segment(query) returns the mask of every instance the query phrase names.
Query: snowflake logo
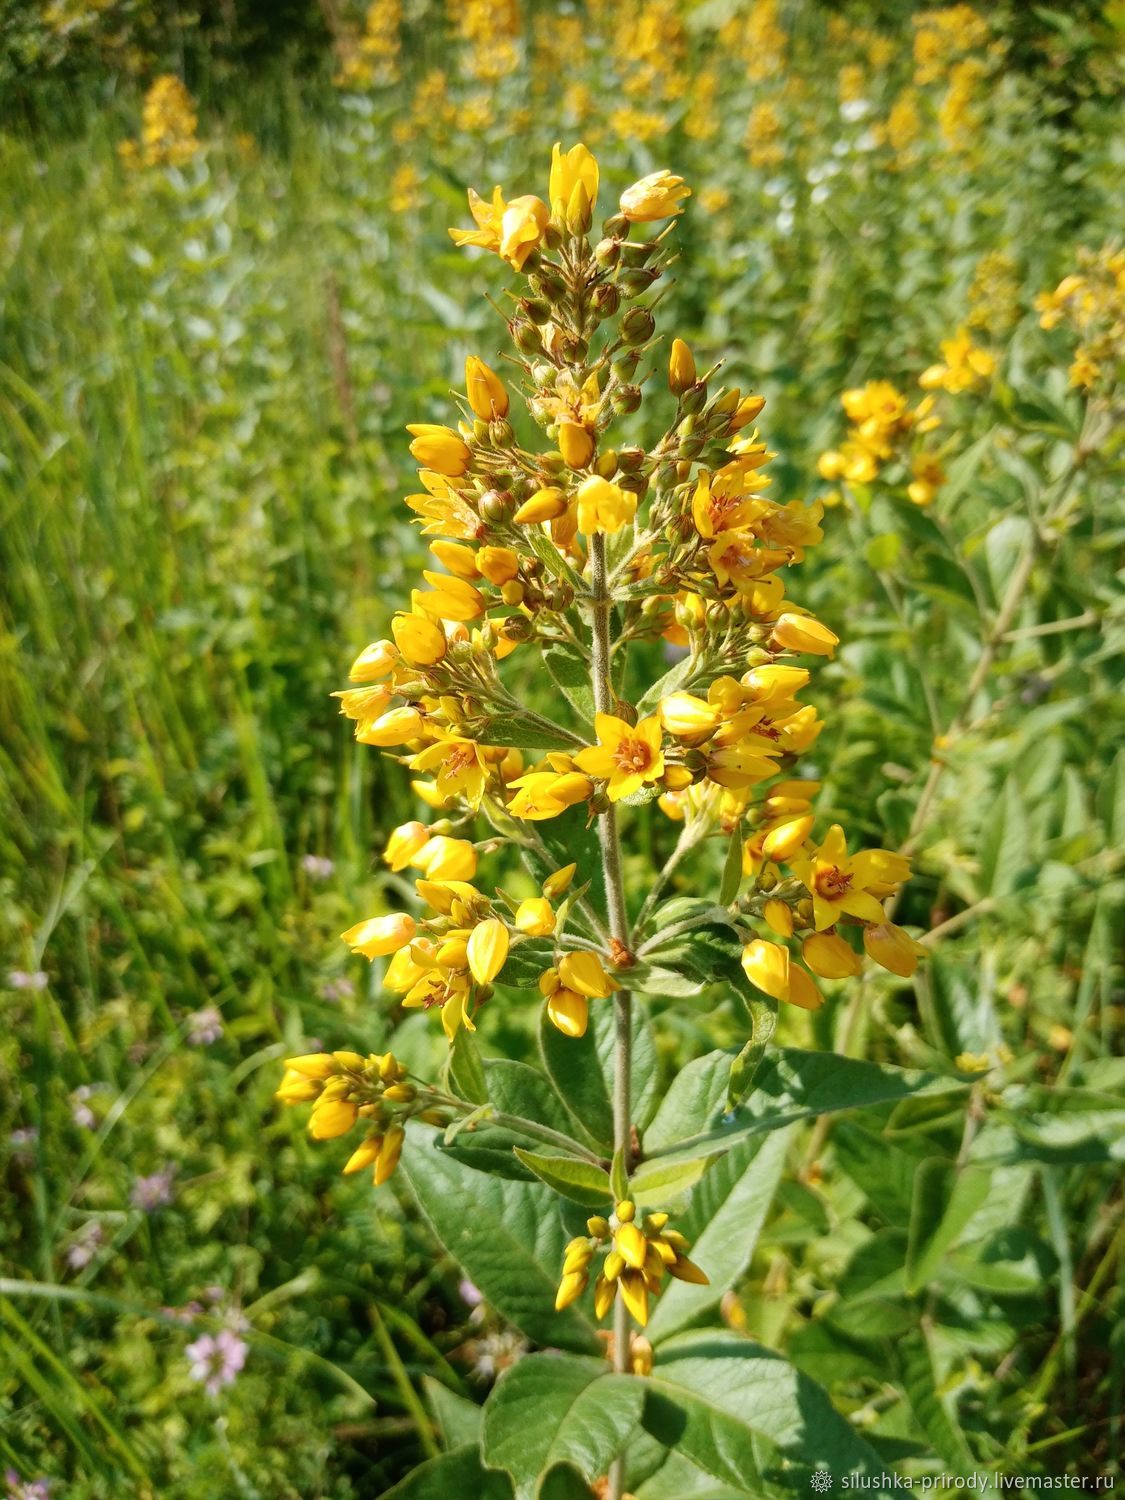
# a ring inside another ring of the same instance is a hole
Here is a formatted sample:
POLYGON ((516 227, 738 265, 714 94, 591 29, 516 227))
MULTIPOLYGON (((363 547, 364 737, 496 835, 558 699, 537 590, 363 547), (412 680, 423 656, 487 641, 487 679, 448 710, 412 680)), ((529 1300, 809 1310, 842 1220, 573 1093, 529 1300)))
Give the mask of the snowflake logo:
POLYGON ((832 1476, 827 1470, 817 1469, 811 1474, 810 1484, 813 1491, 818 1494, 825 1494, 832 1488, 832 1476))

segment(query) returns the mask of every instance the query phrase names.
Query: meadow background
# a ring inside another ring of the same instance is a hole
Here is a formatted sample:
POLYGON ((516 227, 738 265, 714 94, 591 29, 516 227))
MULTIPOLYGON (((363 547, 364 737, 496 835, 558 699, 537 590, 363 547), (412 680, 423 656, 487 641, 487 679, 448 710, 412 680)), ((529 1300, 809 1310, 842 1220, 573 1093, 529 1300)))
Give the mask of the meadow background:
MULTIPOLYGON (((0 12, 0 1462, 10 1496, 153 1497, 380 1495, 474 1425, 476 1405, 526 1342, 464 1279, 400 1178, 373 1194, 273 1102, 281 1057, 318 1045, 382 1048, 433 1067, 439 1046, 425 1015, 403 1019, 337 933, 408 893, 374 858, 388 830, 419 813, 404 770, 354 743, 330 696, 359 647, 382 635, 424 552, 400 498, 413 484, 404 423, 441 419, 469 351, 491 358, 505 331, 482 295, 496 276, 448 242, 469 186, 544 193, 550 144, 584 139, 613 189, 665 165, 691 183, 669 320, 705 363, 724 356, 729 382, 764 393, 777 499, 824 498, 826 540, 803 568, 798 595, 844 643, 818 679, 829 726, 818 748, 822 814, 917 861, 898 920, 937 937, 918 977, 837 984, 824 1012, 784 1016, 783 1040, 975 1077, 964 1149, 997 1099, 1022 1109, 993 1139, 992 1216, 939 1290, 921 1299, 902 1271, 921 1131, 864 1114, 805 1129, 723 1317, 807 1369, 888 1459, 912 1472, 1110 1473, 1123 1448, 1120 981, 1125 770, 1120 741, 1120 386, 1125 267, 1120 251, 1122 7, 654 0, 635 6, 428 0, 159 6, 136 0, 7 1, 0 12), (935 470, 823 478, 848 431, 841 393, 877 378, 920 400, 919 375, 942 360, 935 470), (960 328, 995 362, 983 379, 940 348, 960 328)), ((740 1033, 725 997, 705 993, 695 1016, 659 1026, 664 1071, 740 1033)), ((515 997, 484 1033, 486 1050, 531 1050, 535 1009, 515 997)), ((634 878, 676 833, 654 820, 634 878)))

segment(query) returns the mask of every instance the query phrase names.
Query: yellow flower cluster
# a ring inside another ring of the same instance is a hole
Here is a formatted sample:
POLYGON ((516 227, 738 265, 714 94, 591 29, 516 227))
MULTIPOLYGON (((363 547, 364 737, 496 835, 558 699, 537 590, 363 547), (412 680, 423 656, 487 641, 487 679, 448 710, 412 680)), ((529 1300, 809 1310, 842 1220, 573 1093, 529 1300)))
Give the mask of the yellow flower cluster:
MULTIPOLYGON (((913 435, 927 433, 937 427, 939 420, 933 413, 933 397, 926 397, 915 407, 911 407, 906 396, 889 381, 877 380, 845 392, 840 400, 851 427, 848 436, 839 449, 826 451, 818 461, 818 473, 828 481, 845 480, 854 484, 871 484, 877 479, 883 466, 894 459, 900 458, 913 435)), ((910 496, 918 504, 928 504, 934 495, 917 491, 910 496)))
POLYGON ((921 86, 942 80, 954 59, 987 46, 990 36, 988 25, 981 15, 969 4, 954 5, 922 11, 913 18, 915 33, 914 43, 915 83, 921 86))
POLYGON ((358 37, 348 36, 341 45, 341 62, 334 81, 338 87, 356 89, 393 84, 399 77, 398 61, 401 48, 400 30, 402 21, 402 0, 373 0, 366 13, 363 32, 358 37))
POLYGON ((154 81, 145 96, 142 111, 142 125, 140 142, 127 141, 118 144, 118 154, 123 163, 128 167, 179 166, 189 161, 201 148, 196 133, 198 121, 193 100, 181 80, 173 75, 163 75, 154 81))
POLYGON ((1109 388, 1120 381, 1125 353, 1125 251, 1108 246, 1097 252, 1081 249, 1078 255, 1079 270, 1065 277, 1052 292, 1040 294, 1035 301, 1041 326, 1049 330, 1064 325, 1079 341, 1070 371, 1070 383, 1087 391, 1102 386, 1109 388))
POLYGON ((961 327, 952 338, 940 343, 941 361, 927 368, 919 378, 919 384, 926 390, 941 389, 954 394, 960 394, 978 387, 995 373, 996 359, 991 353, 974 344, 967 329, 961 327))
POLYGON ((308 1131, 315 1140, 340 1138, 362 1122, 367 1132, 342 1169, 347 1174, 372 1167, 374 1184, 379 1187, 390 1178, 398 1162, 405 1136, 405 1121, 415 1115, 434 1124, 446 1118, 425 1089, 408 1081, 406 1070, 392 1053, 363 1055, 349 1051, 300 1055, 286 1060, 283 1080, 275 1096, 288 1106, 311 1103, 308 1131))
POLYGON ((978 136, 980 125, 980 113, 978 105, 982 84, 988 73, 987 67, 976 58, 966 58, 956 63, 950 71, 948 86, 938 112, 938 123, 943 140, 950 151, 962 155, 970 151, 978 136))
POLYGON ((587 1288, 595 1259, 601 1255, 594 1291, 594 1310, 599 1320, 605 1318, 619 1295, 633 1318, 643 1327, 648 1323, 650 1297, 658 1295, 665 1276, 706 1286, 708 1278, 686 1255, 690 1243, 678 1231, 668 1228, 669 1213, 649 1213, 638 1219, 636 1206, 630 1199, 618 1202, 610 1219, 596 1215, 587 1221, 588 1235, 573 1238, 566 1247, 561 1278, 555 1305, 558 1311, 574 1302, 587 1288))

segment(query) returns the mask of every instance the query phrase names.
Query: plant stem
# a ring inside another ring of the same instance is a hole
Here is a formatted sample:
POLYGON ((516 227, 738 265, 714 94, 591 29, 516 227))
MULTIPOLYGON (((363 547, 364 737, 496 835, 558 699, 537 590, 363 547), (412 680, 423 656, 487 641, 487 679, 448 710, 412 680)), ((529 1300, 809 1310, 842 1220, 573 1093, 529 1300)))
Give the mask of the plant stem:
MULTIPOLYGON (((612 713, 613 695, 610 672, 610 620, 612 600, 608 587, 604 534, 595 534, 590 541, 592 642, 591 677, 596 712, 612 713)), ((623 989, 615 993, 615 1048, 613 1090, 614 1148, 622 1153, 628 1170, 631 1153, 631 1068, 632 1004, 629 992, 623 989)), ((598 829, 607 899, 607 912, 611 937, 628 950, 629 932, 621 865, 621 855, 615 809, 611 803, 599 816, 598 829)), ((614 1369, 620 1373, 628 1373, 630 1333, 628 1312, 622 1297, 617 1296, 614 1317, 614 1369)), ((624 1485, 624 1457, 617 1458, 610 1469, 610 1500, 620 1500, 624 1485)))

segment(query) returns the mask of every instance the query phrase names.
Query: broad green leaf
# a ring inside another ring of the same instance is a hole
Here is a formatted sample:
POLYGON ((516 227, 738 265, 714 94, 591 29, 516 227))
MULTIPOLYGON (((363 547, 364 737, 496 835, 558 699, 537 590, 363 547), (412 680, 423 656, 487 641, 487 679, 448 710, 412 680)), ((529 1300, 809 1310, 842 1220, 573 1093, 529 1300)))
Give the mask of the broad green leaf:
POLYGON ((795 1331, 788 1343, 788 1352, 795 1365, 814 1379, 828 1386, 839 1381, 866 1379, 877 1381, 885 1379, 885 1358, 875 1339, 863 1339, 838 1327, 830 1315, 809 1322, 795 1331))
POLYGON ((436 1237, 456 1259, 487 1301, 534 1342, 586 1352, 596 1347, 593 1327, 575 1306, 556 1314, 554 1303, 566 1240, 553 1193, 544 1184, 504 1179, 473 1170, 434 1146, 432 1135, 422 1127, 412 1126, 399 1170, 406 1179, 436 1237))
POLYGON ((496 982, 501 986, 526 991, 533 995, 538 993, 538 981, 543 972, 552 966, 555 960, 554 944, 548 939, 530 939, 514 943, 496 982))
POLYGON ((553 750, 573 752, 579 747, 571 733, 546 719, 529 714, 516 714, 508 713, 492 716, 487 724, 476 731, 475 738, 479 744, 532 749, 553 750))
POLYGON ((512 1479, 517 1500, 533 1500, 540 1495, 542 1480, 556 1464, 572 1465, 590 1483, 604 1475, 640 1419, 645 1397, 644 1385, 636 1377, 611 1374, 603 1360, 543 1353, 526 1356, 507 1372, 492 1391, 483 1411, 482 1456, 488 1468, 504 1470, 512 1479))
POLYGON ((899 1224, 907 1222, 913 1197, 915 1176, 921 1162, 931 1149, 928 1140, 914 1152, 846 1118, 834 1126, 832 1138, 833 1153, 838 1166, 864 1193, 878 1214, 888 1223, 899 1224))
POLYGON ((902 537, 900 532, 884 532, 869 538, 864 547, 865 560, 872 569, 878 571, 886 571, 894 567, 902 553, 902 537))
POLYGON ((923 1327, 915 1332, 892 1342, 891 1349, 899 1379, 920 1428, 926 1439, 956 1475, 967 1475, 974 1472, 975 1465, 968 1443, 947 1402, 939 1392, 933 1352, 923 1327))
MULTIPOLYGON (((492 1110, 540 1123, 569 1136, 572 1132, 572 1124, 545 1075, 527 1064, 506 1059, 488 1059, 483 1066, 492 1110)), ((454 1141, 442 1149, 480 1171, 488 1171, 509 1177, 530 1180, 529 1170, 515 1157, 513 1149, 517 1144, 537 1151, 542 1145, 541 1141, 505 1124, 498 1124, 489 1118, 487 1109, 483 1118, 460 1129, 454 1141)))
POLYGON ((439 1428, 446 1447, 452 1450, 464 1444, 478 1444, 482 1419, 482 1408, 474 1402, 452 1391, 432 1376, 423 1375, 422 1385, 427 1404, 439 1428))
POLYGON ((740 1486, 736 1488, 722 1483, 693 1464, 681 1454, 674 1452, 668 1454, 666 1462, 639 1485, 631 1483, 629 1492, 639 1500, 757 1500, 752 1492, 740 1486))
POLYGON ((511 1486, 505 1475, 485 1470, 478 1447, 474 1443, 456 1447, 452 1451, 422 1463, 394 1487, 383 1494, 383 1500, 452 1500, 456 1497, 470 1497, 474 1500, 512 1500, 511 1486))
POLYGON ((670 1280, 656 1302, 646 1331, 654 1342, 672 1335, 703 1316, 747 1269, 782 1174, 793 1133, 791 1129, 741 1143, 715 1163, 692 1191, 685 1208, 676 1215, 675 1225, 691 1242, 690 1258, 709 1276, 709 1286, 670 1280))
POLYGON ((953 1247, 976 1211, 987 1197, 991 1173, 979 1167, 966 1167, 959 1171, 955 1164, 942 1157, 932 1157, 921 1164, 916 1174, 906 1259, 906 1286, 908 1291, 917 1292, 930 1281, 947 1252, 953 1247))
MULTIPOLYGON (((557 817, 537 822, 535 828, 543 849, 531 848, 523 850, 523 856, 537 882, 541 884, 551 873, 572 863, 577 863, 576 880, 589 883, 587 901, 603 921, 606 915, 606 896, 600 847, 596 827, 590 822, 584 804, 568 809, 557 817)), ((571 920, 581 922, 583 918, 583 905, 577 904, 571 920)))
POLYGON ((722 873, 719 899, 720 905, 726 907, 736 898, 743 876, 742 868, 743 858, 742 849, 743 845, 741 825, 736 825, 730 834, 722 873))
MULTIPOLYGON (((565 1037, 548 1019, 545 1008, 541 1019, 540 1044, 545 1066, 559 1097, 589 1143, 608 1154, 613 1150, 613 1093, 615 1034, 614 1002, 592 1000, 587 1031, 582 1038, 565 1037)), ((639 1126, 650 1117, 657 1079, 657 1057, 652 1032, 644 1007, 634 1002, 632 1009, 632 1114, 639 1126)))
POLYGON ((732 1062, 729 1076, 727 1102, 732 1109, 745 1098, 751 1087, 775 1028, 779 1003, 763 994, 756 994, 745 1002, 751 1018, 751 1036, 732 1062))
POLYGON ((869 1480, 865 1493, 884 1497, 892 1492, 878 1481, 884 1466, 879 1455, 856 1435, 847 1421, 836 1412, 824 1391, 780 1356, 732 1333, 715 1331, 681 1335, 661 1346, 652 1375, 645 1380, 649 1394, 642 1420, 647 1432, 722 1482, 762 1495, 767 1472, 771 1486, 802 1496, 809 1495, 811 1473, 820 1466, 831 1474, 830 1496, 846 1497, 845 1480, 869 1480))
POLYGON ((543 653, 543 660, 552 679, 585 723, 593 727, 595 706, 591 682, 591 671, 589 663, 577 648, 568 644, 559 643, 548 646, 543 653))
POLYGON ((583 1206, 605 1210, 609 1205, 612 1191, 608 1172, 594 1164, 563 1155, 547 1155, 517 1146, 514 1153, 537 1177, 562 1196, 583 1206))
POLYGON ((1015 775, 1006 780, 1001 796, 988 811, 980 844, 980 887, 982 895, 998 898, 1009 894, 1016 889, 1030 861, 1028 818, 1015 775))
POLYGON ((656 1209, 666 1207, 698 1182, 718 1158, 714 1156, 705 1156, 693 1159, 665 1161, 658 1159, 640 1165, 629 1180, 628 1194, 640 1206, 656 1209))
POLYGON ((724 1149, 749 1135, 778 1128, 790 1122, 828 1112, 893 1102, 910 1096, 964 1088, 963 1083, 940 1076, 826 1054, 776 1048, 761 1064, 752 1090, 742 1104, 731 1110, 726 1107, 730 1063, 735 1055, 732 1050, 716 1051, 688 1065, 678 1074, 643 1139, 646 1153, 693 1155, 710 1148, 724 1149))
POLYGON ((473 1033, 462 1027, 458 1031, 450 1050, 448 1064, 448 1079, 450 1088, 455 1095, 471 1103, 479 1105, 488 1102, 488 1091, 483 1063, 473 1033))
POLYGON ((983 1053, 997 1046, 1001 1039, 999 1021, 992 1002, 991 987, 984 983, 980 968, 970 969, 950 956, 934 952, 927 966, 928 980, 919 989, 930 1041, 952 1060, 964 1052, 983 1053))

